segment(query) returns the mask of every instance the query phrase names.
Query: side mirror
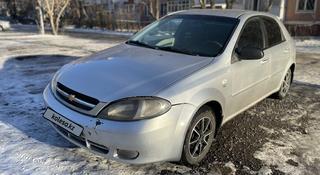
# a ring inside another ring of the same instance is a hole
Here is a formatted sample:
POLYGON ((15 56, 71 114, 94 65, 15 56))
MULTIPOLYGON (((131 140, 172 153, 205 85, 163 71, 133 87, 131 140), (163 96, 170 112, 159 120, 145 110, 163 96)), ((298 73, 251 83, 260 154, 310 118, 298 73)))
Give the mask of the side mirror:
POLYGON ((264 54, 263 50, 255 47, 243 47, 245 48, 237 49, 236 50, 236 51, 240 59, 247 60, 254 60, 261 59, 264 55, 264 54))

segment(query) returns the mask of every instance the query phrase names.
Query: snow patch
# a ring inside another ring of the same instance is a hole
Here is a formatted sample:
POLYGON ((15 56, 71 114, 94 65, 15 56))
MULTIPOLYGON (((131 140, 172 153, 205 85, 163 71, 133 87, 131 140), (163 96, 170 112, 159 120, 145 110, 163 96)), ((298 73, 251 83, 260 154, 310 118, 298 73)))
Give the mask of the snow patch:
POLYGON ((312 119, 313 118, 317 120, 313 120, 308 124, 312 125, 309 128, 308 134, 302 134, 299 132, 282 132, 282 136, 276 140, 271 140, 265 144, 262 149, 254 154, 254 157, 263 161, 266 165, 271 166, 276 166, 276 170, 277 169, 287 174, 297 175, 302 174, 317 174, 320 170, 319 164, 320 164, 320 131, 320 111, 310 114, 312 119))
POLYGON ((296 48, 297 52, 306 53, 320 53, 320 38, 316 37, 314 38, 309 39, 299 38, 295 38, 296 42, 296 48))
POLYGON ((272 175, 272 170, 269 168, 265 166, 264 166, 256 173, 259 175, 272 175))
POLYGON ((108 30, 107 29, 95 28, 91 29, 87 28, 76 28, 73 26, 66 26, 64 29, 65 31, 77 33, 87 33, 96 34, 111 35, 120 36, 124 36, 129 37, 127 36, 131 36, 134 34, 131 32, 123 32, 108 30))
POLYGON ((230 168, 231 172, 229 173, 234 175, 235 174, 237 170, 235 166, 232 162, 231 162, 230 161, 226 163, 225 166, 225 167, 230 168))

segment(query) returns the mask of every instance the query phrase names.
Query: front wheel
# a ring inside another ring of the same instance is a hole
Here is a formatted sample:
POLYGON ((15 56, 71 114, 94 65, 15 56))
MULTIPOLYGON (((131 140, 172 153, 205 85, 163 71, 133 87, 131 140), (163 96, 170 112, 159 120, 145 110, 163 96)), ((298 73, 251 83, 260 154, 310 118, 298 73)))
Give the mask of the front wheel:
POLYGON ((293 70, 289 69, 286 74, 284 79, 282 83, 279 91, 274 94, 273 93, 273 97, 277 98, 278 99, 284 99, 284 98, 287 94, 289 91, 291 85, 292 79, 292 71, 293 70))
POLYGON ((194 117, 188 129, 185 140, 182 155, 181 162, 184 163, 192 165, 198 164, 206 155, 209 151, 211 146, 214 139, 215 132, 216 128, 216 121, 214 112, 212 111, 210 107, 206 106, 203 107, 199 109, 199 110, 194 117))

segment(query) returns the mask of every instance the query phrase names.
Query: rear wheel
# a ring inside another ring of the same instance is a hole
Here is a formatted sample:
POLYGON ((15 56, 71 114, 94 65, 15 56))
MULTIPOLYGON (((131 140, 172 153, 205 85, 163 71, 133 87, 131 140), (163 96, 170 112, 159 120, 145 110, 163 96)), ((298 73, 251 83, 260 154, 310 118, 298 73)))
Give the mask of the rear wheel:
POLYGON ((273 93, 273 97, 278 99, 282 99, 286 96, 289 91, 291 85, 292 79, 292 73, 291 69, 289 69, 286 74, 284 79, 282 83, 279 91, 274 94, 273 93))
POLYGON ((197 112, 192 121, 187 132, 186 137, 184 143, 181 161, 182 163, 187 164, 194 165, 199 163, 206 155, 209 151, 211 146, 214 139, 215 132, 216 128, 216 121, 214 112, 212 111, 210 107, 206 106, 204 106, 197 112))

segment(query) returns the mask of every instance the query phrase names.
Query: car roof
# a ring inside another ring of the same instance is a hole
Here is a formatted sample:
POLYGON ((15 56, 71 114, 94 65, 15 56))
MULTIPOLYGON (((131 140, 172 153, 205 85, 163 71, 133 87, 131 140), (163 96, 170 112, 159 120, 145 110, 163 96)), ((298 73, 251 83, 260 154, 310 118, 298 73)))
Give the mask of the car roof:
POLYGON ((177 15, 203 15, 218 16, 234 18, 238 18, 242 15, 247 14, 252 14, 263 15, 264 13, 253 11, 244 10, 232 9, 193 9, 191 10, 187 10, 179 11, 172 14, 177 15))

